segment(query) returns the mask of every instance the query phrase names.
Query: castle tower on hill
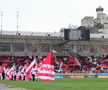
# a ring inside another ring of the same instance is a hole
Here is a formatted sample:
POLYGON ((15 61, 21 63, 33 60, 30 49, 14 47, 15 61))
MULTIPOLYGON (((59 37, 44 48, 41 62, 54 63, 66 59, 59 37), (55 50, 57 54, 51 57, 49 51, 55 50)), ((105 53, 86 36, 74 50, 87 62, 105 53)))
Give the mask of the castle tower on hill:
POLYGON ((85 16, 81 21, 81 26, 84 26, 89 29, 91 33, 103 33, 108 34, 108 17, 104 12, 103 14, 104 9, 104 7, 103 9, 100 5, 97 9, 96 7, 97 18, 96 16, 95 20, 93 16, 85 16))

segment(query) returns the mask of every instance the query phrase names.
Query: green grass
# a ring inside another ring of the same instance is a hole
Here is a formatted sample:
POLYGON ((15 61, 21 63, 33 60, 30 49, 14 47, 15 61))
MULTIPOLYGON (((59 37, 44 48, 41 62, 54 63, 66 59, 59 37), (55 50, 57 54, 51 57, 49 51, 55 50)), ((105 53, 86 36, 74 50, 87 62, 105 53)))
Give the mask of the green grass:
POLYGON ((29 90, 108 90, 108 79, 91 78, 81 79, 68 79, 70 78, 66 79, 66 78, 64 79, 57 79, 53 82, 42 82, 41 80, 37 80, 39 81, 34 83, 31 81, 14 81, 4 80, 0 80, 0 83, 7 84, 12 86, 17 87, 25 88, 29 90))

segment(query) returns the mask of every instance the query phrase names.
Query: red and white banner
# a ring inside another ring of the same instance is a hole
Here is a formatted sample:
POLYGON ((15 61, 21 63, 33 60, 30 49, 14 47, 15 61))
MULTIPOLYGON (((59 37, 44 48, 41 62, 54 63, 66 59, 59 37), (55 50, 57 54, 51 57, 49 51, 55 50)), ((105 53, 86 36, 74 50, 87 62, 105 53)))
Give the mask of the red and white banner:
POLYGON ((12 75, 15 70, 15 65, 12 65, 14 66, 10 68, 7 72, 7 79, 12 79, 12 75))
POLYGON ((54 68, 53 61, 54 63, 53 56, 52 52, 50 52, 46 58, 37 66, 38 74, 38 78, 42 79, 44 81, 53 81, 54 79, 54 68))
POLYGON ((31 71, 35 64, 36 64, 36 60, 35 58, 27 68, 25 72, 26 74, 26 78, 27 80, 31 80, 31 71))
POLYGON ((29 65, 28 61, 23 67, 22 65, 21 72, 21 73, 25 73, 24 72, 28 66, 29 65))

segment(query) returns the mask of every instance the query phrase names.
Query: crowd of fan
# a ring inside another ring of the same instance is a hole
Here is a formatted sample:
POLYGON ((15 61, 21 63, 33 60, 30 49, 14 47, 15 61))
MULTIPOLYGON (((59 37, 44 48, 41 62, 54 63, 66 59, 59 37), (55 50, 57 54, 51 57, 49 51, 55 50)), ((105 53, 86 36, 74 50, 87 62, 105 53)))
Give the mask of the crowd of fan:
MULTIPOLYGON (((108 72, 108 59, 100 57, 96 57, 92 56, 88 57, 86 56, 82 56, 78 55, 78 57, 61 56, 58 56, 54 57, 54 67, 55 73, 97 73, 104 72, 108 72)), ((29 56, 9 56, 3 55, 5 56, 0 56, 0 67, 12 67, 13 63, 16 63, 16 68, 18 68, 22 65, 24 65, 27 61, 30 62, 33 60, 33 57, 30 58, 29 56)), ((46 56, 41 57, 37 56, 34 58, 36 58, 38 65, 45 57, 46 56)), ((2 70, 1 71, 2 73, 2 70)))
POLYGON ((97 57, 91 56, 89 57, 85 56, 81 56, 79 54, 77 58, 73 57, 57 57, 55 61, 56 61, 55 66, 55 72, 58 73, 87 73, 85 74, 92 73, 97 73, 108 72, 108 59, 104 57, 97 57))

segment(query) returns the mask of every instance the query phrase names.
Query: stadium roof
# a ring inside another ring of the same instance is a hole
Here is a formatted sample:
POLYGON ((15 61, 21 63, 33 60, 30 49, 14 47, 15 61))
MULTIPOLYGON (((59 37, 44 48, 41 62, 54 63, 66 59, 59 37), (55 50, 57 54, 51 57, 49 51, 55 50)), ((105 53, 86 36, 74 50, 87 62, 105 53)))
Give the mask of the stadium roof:
POLYGON ((98 34, 90 34, 90 38, 98 38, 99 39, 103 38, 107 39, 108 38, 108 34, 105 34, 102 33, 98 34))
POLYGON ((54 37, 63 36, 63 34, 61 33, 53 32, 55 33, 49 32, 34 32, 20 31, 16 32, 18 31, 2 31, 2 35, 15 35, 28 36, 53 36, 54 37))
MULTIPOLYGON (((16 32, 18 31, 2 31, 2 35, 14 35, 27 36, 46 36, 59 37, 64 37, 64 34, 60 32, 59 33, 55 32, 32 32, 22 31, 16 32)), ((93 37, 93 39, 98 38, 99 39, 103 38, 107 39, 108 38, 108 34, 105 34, 101 33, 99 34, 90 34, 90 38, 92 39, 93 37)))

